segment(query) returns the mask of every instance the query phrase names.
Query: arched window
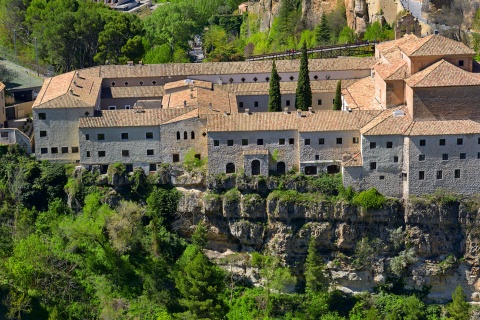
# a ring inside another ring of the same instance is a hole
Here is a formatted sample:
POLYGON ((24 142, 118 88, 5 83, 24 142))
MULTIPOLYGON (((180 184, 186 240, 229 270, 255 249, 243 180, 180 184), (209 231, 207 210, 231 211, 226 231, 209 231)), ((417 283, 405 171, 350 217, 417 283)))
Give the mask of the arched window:
POLYGON ((191 139, 195 139, 195 132, 193 131, 191 131, 191 139))
POLYGON ((284 162, 278 162, 277 165, 277 170, 276 170, 278 174, 285 174, 286 172, 286 166, 284 162))
POLYGON ((184 131, 184 140, 187 140, 188 139, 188 135, 187 131, 184 131))
POLYGON ((228 163, 226 166, 226 173, 228 174, 235 173, 235 165, 232 163, 228 163))
POLYGON ((180 140, 181 139, 181 135, 179 131, 178 130, 176 136, 177 134, 177 140, 180 140))
POLYGON ((260 161, 258 160, 253 160, 251 164, 252 174, 253 175, 259 175, 260 173, 260 161))

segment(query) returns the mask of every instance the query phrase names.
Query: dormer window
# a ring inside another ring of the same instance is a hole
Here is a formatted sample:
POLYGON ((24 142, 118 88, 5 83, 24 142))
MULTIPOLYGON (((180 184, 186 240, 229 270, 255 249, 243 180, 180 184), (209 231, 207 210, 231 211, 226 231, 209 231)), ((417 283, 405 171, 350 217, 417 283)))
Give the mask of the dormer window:
POLYGON ((464 65, 464 60, 459 60, 458 62, 458 66, 461 67, 465 66, 464 65))

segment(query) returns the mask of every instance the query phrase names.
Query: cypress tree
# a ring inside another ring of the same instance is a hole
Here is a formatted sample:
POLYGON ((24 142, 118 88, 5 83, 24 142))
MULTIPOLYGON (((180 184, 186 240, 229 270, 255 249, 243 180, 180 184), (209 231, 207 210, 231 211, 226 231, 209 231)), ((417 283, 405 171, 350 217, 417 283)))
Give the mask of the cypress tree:
POLYGON ((341 110, 342 108, 341 91, 341 81, 340 79, 337 83, 336 91, 334 101, 333 110, 341 110))
POLYGON ((317 251, 316 238, 312 236, 309 243, 308 249, 308 253, 305 264, 305 273, 304 273, 306 284, 306 292, 310 294, 315 294, 327 289, 328 282, 324 274, 324 266, 319 255, 317 251))
POLYGON ((275 59, 272 65, 271 78, 270 76, 269 87, 269 94, 268 111, 271 112, 277 112, 281 111, 281 100, 280 83, 280 79, 276 69, 275 59))
POLYGON ((308 61, 306 44, 304 41, 303 45, 301 55, 299 75, 298 80, 295 99, 295 105, 296 109, 301 109, 299 110, 307 111, 312 105, 312 93, 310 83, 308 65, 308 61))

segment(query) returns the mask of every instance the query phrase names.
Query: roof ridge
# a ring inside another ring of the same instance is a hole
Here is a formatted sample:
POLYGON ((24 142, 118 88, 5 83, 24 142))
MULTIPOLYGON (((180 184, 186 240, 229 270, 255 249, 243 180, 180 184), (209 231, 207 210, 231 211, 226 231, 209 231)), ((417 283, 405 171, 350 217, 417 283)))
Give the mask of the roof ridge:
MULTIPOLYGON (((432 37, 436 35, 430 35, 426 37, 423 37, 425 38, 429 38, 425 41, 413 51, 410 53, 408 54, 411 55, 412 55, 419 50, 432 39, 434 38, 432 37)), ((419 38, 418 37, 417 41, 422 40, 423 38, 419 38)))

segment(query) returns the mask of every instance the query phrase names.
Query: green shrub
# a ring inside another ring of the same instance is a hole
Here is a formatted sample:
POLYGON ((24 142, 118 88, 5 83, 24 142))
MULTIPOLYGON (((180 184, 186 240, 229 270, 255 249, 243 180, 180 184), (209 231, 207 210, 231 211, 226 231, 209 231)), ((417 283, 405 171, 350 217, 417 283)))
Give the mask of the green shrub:
POLYGON ((374 188, 371 188, 371 189, 364 191, 361 192, 352 198, 352 203, 357 206, 360 206, 366 210, 375 209, 379 209, 384 205, 386 200, 384 196, 374 188))
POLYGON ((117 174, 122 175, 126 173, 126 168, 124 164, 120 162, 116 162, 116 163, 109 165, 108 168, 107 173, 109 177, 110 177, 115 174, 117 174))
POLYGON ((240 200, 240 193, 238 189, 236 188, 235 188, 228 190, 223 196, 223 198, 226 203, 230 203, 235 202, 240 200))
POLYGON ((186 154, 184 159, 183 166, 187 171, 191 171, 195 169, 202 168, 207 164, 207 158, 199 159, 201 158, 196 157, 197 154, 195 150, 196 149, 190 148, 186 154))

